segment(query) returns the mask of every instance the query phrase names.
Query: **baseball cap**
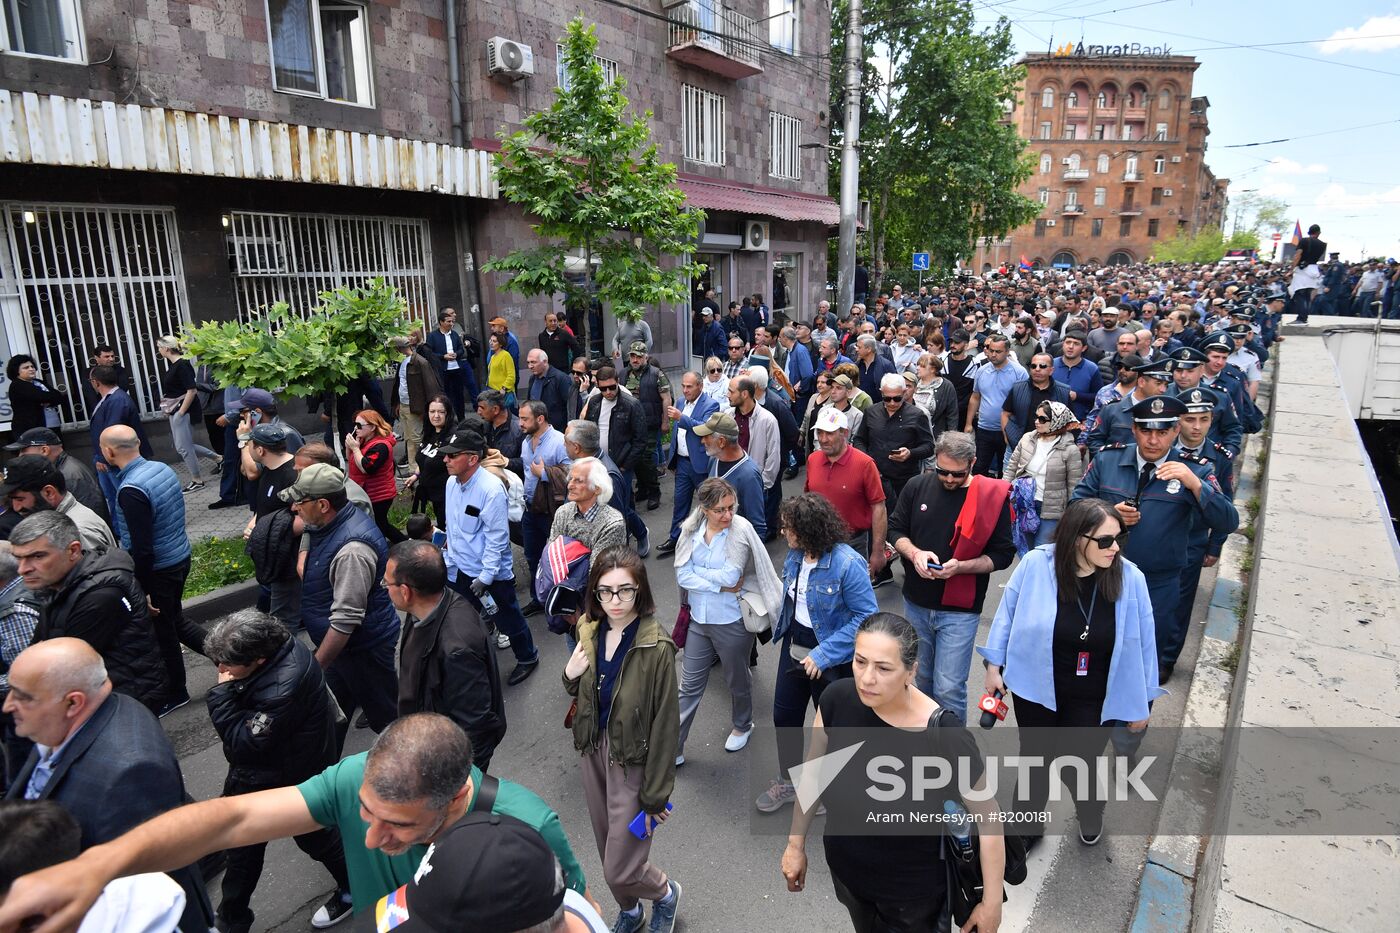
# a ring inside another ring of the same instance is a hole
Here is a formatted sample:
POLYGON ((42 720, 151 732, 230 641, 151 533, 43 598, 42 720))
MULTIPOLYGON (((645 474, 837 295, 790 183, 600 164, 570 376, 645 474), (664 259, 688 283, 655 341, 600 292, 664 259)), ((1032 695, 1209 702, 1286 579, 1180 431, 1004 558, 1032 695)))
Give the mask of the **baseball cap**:
POLYGON ((823 431, 849 430, 849 419, 847 414, 828 405, 820 411, 816 420, 815 429, 823 431))
POLYGON ((740 433, 737 423, 732 415, 722 412, 716 412, 709 417, 706 422, 691 429, 694 434, 701 437, 713 434, 732 440, 738 439, 740 433))
POLYGON ((253 443, 263 447, 285 449, 287 444, 288 432, 282 424, 262 423, 254 427, 251 433, 250 438, 253 443))
POLYGON ((18 451, 32 447, 53 445, 57 446, 63 443, 62 438, 52 429, 45 427, 35 427, 25 431, 13 442, 5 446, 5 450, 12 451, 18 451))
POLYGON ((508 322, 503 317, 499 317, 494 318, 488 322, 490 326, 499 326, 508 327, 508 322))
POLYGON ((477 933, 508 933, 537 926, 552 918, 564 900, 565 891, 556 868, 557 859, 541 835, 522 821, 504 814, 469 812, 449 828, 428 849, 411 881, 377 901, 374 916, 376 933, 448 933, 453 930, 477 933))
POLYGON ((833 378, 833 382, 847 389, 854 388, 854 383, 847 374, 839 374, 833 378))
POLYGON ((39 489, 54 482, 59 472, 46 457, 36 454, 17 457, 8 463, 4 471, 3 485, 0 485, 0 497, 6 498, 12 493, 21 489, 39 489))
POLYGON ((275 406, 276 402, 274 396, 268 391, 256 388, 245 390, 240 400, 240 408, 246 409, 253 408, 263 408, 275 406))
POLYGON ((440 454, 454 454, 468 452, 484 454, 487 448, 484 436, 476 431, 469 429, 455 431, 438 449, 440 454))
POLYGON ((314 463, 302 469, 296 482, 279 493, 279 497, 283 502, 291 503, 309 499, 325 498, 345 489, 346 475, 341 470, 328 464, 314 463))
POLYGON ((648 350, 645 341, 639 340, 633 340, 629 346, 629 354, 640 354, 644 355, 648 353, 648 350))

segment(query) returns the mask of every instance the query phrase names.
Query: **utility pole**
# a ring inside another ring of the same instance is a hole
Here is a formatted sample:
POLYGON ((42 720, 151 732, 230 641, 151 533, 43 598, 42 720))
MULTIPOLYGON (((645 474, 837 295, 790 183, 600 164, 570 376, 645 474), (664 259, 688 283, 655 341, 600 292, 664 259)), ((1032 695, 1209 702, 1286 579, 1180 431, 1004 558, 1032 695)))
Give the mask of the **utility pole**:
POLYGON ((859 182, 858 141, 860 132, 862 57, 861 0, 849 0, 849 17, 847 26, 845 56, 845 107, 841 161, 837 307, 838 317, 847 314, 854 300, 859 182))

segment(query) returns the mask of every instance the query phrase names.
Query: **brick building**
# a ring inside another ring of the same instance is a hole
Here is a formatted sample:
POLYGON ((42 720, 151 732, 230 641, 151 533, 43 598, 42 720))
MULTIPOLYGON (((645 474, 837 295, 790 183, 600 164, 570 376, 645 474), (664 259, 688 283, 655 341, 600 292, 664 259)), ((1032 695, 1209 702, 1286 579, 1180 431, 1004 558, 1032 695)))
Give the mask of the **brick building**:
POLYGON ((1065 48, 1052 54, 1026 56, 1022 61, 1027 73, 1022 93, 1005 115, 1026 140, 1036 168, 1019 191, 1044 205, 1038 218, 1003 239, 982 244, 974 254, 974 269, 988 269, 1025 260, 1038 267, 1128 263, 1147 260, 1160 240, 1222 224, 1229 180, 1216 178, 1204 160, 1209 132, 1207 97, 1192 97, 1192 80, 1199 63, 1192 57, 1167 55, 1082 55, 1065 48))
MULTIPOLYGON (((626 80, 634 110, 653 110, 652 130, 664 159, 676 162, 690 202, 710 212, 702 247, 710 283, 726 298, 761 291, 771 305, 811 306, 824 287, 827 228, 837 220, 837 205, 826 195, 825 153, 797 146, 827 139, 825 64, 830 22, 822 5, 786 0, 688 0, 649 15, 606 2, 347 0, 34 0, 0 6, 0 348, 0 354, 34 353, 47 380, 70 388, 64 423, 80 425, 88 414, 78 389, 93 345, 111 342, 132 371, 143 411, 158 413, 156 337, 190 321, 247 318, 275 300, 306 309, 320 290, 383 275, 402 290, 413 313, 429 321, 441 306, 459 306, 472 330, 499 313, 512 321, 529 347, 551 301, 513 297, 479 269, 482 261, 531 240, 528 220, 498 197, 491 159, 498 131, 516 129, 529 112, 547 106, 561 80, 556 45, 574 14, 598 24, 599 57, 626 80), (511 66, 527 46, 532 66, 511 66)), ((680 364, 689 350, 688 305, 649 312, 662 363, 680 364)))

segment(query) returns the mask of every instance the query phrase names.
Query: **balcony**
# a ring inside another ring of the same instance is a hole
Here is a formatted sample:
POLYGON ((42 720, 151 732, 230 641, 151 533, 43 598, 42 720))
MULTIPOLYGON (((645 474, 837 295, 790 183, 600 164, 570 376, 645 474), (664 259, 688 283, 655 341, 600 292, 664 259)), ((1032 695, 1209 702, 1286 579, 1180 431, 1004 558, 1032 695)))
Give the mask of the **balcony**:
POLYGON ((1134 183, 1143 181, 1143 176, 1141 172, 1131 171, 1123 173, 1123 181, 1126 183, 1134 183))
POLYGON ((761 74, 762 69, 756 50, 767 41, 766 35, 761 36, 755 20, 726 7, 702 3, 694 7, 687 5, 669 9, 669 33, 667 55, 678 62, 734 80, 761 74))
POLYGON ((1079 181, 1086 180, 1089 176, 1089 170, 1082 168, 1066 168, 1063 172, 1063 179, 1066 181, 1079 181))
POLYGON ((1123 116, 1124 121, 1133 122, 1145 122, 1147 117, 1147 111, 1146 107, 1124 107, 1123 116))
POLYGON ((1134 217, 1142 215, 1143 209, 1139 206, 1127 205, 1117 212, 1118 216, 1123 217, 1134 217))
POLYGON ((1066 119, 1087 119, 1089 114, 1090 109, 1088 104, 1073 106, 1066 105, 1065 112, 1066 119))
POLYGON ((1069 216, 1078 216, 1083 214, 1084 210, 1083 205, 1076 203, 1065 204, 1062 209, 1061 214, 1069 216))

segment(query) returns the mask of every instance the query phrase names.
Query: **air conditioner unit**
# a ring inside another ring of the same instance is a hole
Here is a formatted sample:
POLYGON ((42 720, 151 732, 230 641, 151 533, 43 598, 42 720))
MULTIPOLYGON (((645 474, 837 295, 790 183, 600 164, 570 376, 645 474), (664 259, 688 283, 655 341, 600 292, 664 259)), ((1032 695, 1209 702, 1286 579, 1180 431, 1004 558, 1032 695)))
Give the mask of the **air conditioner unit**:
POLYGON ((487 69, 489 74, 495 77, 515 81, 534 74, 534 63, 533 52, 530 46, 504 37, 496 36, 487 40, 487 69))
POLYGON ((231 262, 235 276, 250 276, 280 274, 287 272, 285 253, 282 243, 272 237, 254 237, 237 235, 227 237, 231 262))
POLYGON ((1071 159, 1067 157, 1061 159, 1061 164, 1067 166, 1071 165, 1071 159))
POLYGON ((1172 188, 1165 188, 1163 191, 1163 197, 1169 197, 1173 196, 1174 192, 1172 188))
POLYGON ((1052 227, 1056 226, 1057 221, 1053 219, 1047 219, 1044 224, 1048 227, 1052 227))
POLYGON ((1178 155, 1179 156, 1172 156, 1170 161, 1174 164, 1182 163, 1182 157, 1178 155))
POLYGON ((749 220, 744 223, 744 236, 743 249, 747 251, 767 251, 769 247, 769 222, 749 220))

